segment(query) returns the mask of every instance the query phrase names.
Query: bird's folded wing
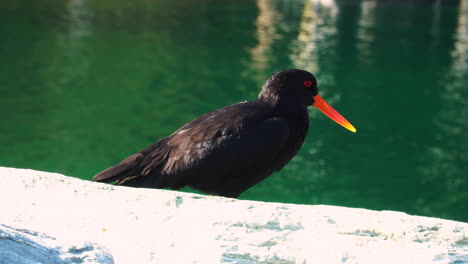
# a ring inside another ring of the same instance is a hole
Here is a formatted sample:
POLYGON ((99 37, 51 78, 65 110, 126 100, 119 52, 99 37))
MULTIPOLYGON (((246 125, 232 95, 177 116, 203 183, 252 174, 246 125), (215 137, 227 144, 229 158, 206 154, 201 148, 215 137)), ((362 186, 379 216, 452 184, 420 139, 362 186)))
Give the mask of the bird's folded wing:
POLYGON ((281 169, 282 164, 277 166, 274 162, 278 154, 283 148, 288 138, 289 134, 288 122, 282 119, 276 119, 263 120, 259 122, 242 128, 240 132, 225 133, 212 131, 211 138, 194 133, 189 142, 184 142, 190 139, 184 136, 181 142, 172 142, 173 148, 168 156, 161 175, 165 187, 176 188, 186 185, 195 185, 202 182, 211 180, 216 181, 216 179, 208 179, 211 177, 223 177, 234 174, 245 173, 256 170, 259 167, 268 167, 270 171, 268 173, 281 169))

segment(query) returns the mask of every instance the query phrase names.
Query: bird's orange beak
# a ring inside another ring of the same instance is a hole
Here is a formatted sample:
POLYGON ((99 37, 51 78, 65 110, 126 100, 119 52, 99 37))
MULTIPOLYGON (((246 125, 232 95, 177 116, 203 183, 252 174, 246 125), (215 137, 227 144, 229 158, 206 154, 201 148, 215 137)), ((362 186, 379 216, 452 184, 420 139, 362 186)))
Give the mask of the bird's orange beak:
POLYGON ((356 132, 356 130, 352 124, 350 123, 341 115, 327 103, 324 100, 321 96, 317 95, 312 98, 316 101, 312 104, 323 112, 323 113, 336 122, 347 129, 353 132, 356 132))

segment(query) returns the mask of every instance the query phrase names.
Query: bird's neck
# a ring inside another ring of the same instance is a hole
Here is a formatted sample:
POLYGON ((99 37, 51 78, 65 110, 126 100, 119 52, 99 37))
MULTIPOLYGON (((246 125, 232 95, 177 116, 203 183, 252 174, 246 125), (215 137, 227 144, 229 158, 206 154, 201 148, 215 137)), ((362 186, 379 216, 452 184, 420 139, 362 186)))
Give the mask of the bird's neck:
POLYGON ((302 121, 304 120, 308 120, 308 115, 307 108, 296 103, 292 103, 285 100, 281 100, 274 107, 277 113, 281 116, 289 120, 298 120, 302 121))
POLYGON ((309 119, 307 109, 307 107, 301 105, 296 102, 291 100, 287 100, 286 98, 281 98, 281 100, 277 100, 280 98, 276 98, 269 96, 271 97, 261 98, 257 99, 264 104, 268 105, 268 107, 272 109, 271 111, 272 115, 276 117, 280 117, 290 121, 299 123, 305 125, 307 128, 309 119), (270 98, 272 100, 266 100, 270 98))

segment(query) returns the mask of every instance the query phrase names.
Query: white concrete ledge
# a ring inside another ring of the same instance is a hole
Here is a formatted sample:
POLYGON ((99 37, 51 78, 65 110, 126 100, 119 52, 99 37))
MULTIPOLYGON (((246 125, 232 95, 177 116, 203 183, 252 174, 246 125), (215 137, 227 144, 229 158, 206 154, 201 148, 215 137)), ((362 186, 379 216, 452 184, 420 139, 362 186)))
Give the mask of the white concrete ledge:
POLYGON ((106 249, 94 244, 81 241, 76 241, 72 244, 68 244, 63 241, 58 240, 45 234, 28 230, 18 230, 14 228, 0 224, 0 263, 20 264, 41 263, 54 264, 77 263, 102 263, 109 264, 114 263, 110 252, 106 249))
MULTIPOLYGON (((39 245, 49 246, 64 263, 177 263, 318 263, 322 264, 333 263, 399 263, 468 263, 468 224, 435 218, 412 216, 399 212, 370 210, 318 205, 302 205, 256 202, 198 195, 171 191, 120 187, 80 180, 54 173, 0 167, 0 225, 0 264, 13 251, 4 242, 8 230, 10 236, 24 236, 39 245), (70 249, 77 248, 88 248, 80 251, 81 257, 67 259, 70 249), (37 241, 30 234, 39 234, 55 242, 37 241), (85 246, 68 246, 77 244, 85 246)), ((39 259, 34 262, 29 262, 18 259, 18 263, 44 263, 39 259)))

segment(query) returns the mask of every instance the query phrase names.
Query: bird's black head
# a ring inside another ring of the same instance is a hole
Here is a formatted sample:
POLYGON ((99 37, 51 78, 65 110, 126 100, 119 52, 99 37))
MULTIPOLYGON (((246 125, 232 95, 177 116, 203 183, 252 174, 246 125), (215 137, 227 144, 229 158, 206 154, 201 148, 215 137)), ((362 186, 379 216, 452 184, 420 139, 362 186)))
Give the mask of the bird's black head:
POLYGON ((296 69, 289 69, 277 72, 271 75, 264 85, 259 95, 259 99, 270 104, 277 105, 283 103, 293 104, 297 106, 306 108, 308 106, 314 103, 313 97, 318 94, 316 77, 307 71, 296 69))
POLYGON ((327 103, 323 99, 318 93, 316 77, 307 71, 296 69, 290 69, 274 73, 265 83, 259 95, 259 100, 270 104, 283 113, 293 114, 305 110, 308 106, 312 105, 316 107, 333 120, 353 132, 357 130, 343 117, 327 103))

